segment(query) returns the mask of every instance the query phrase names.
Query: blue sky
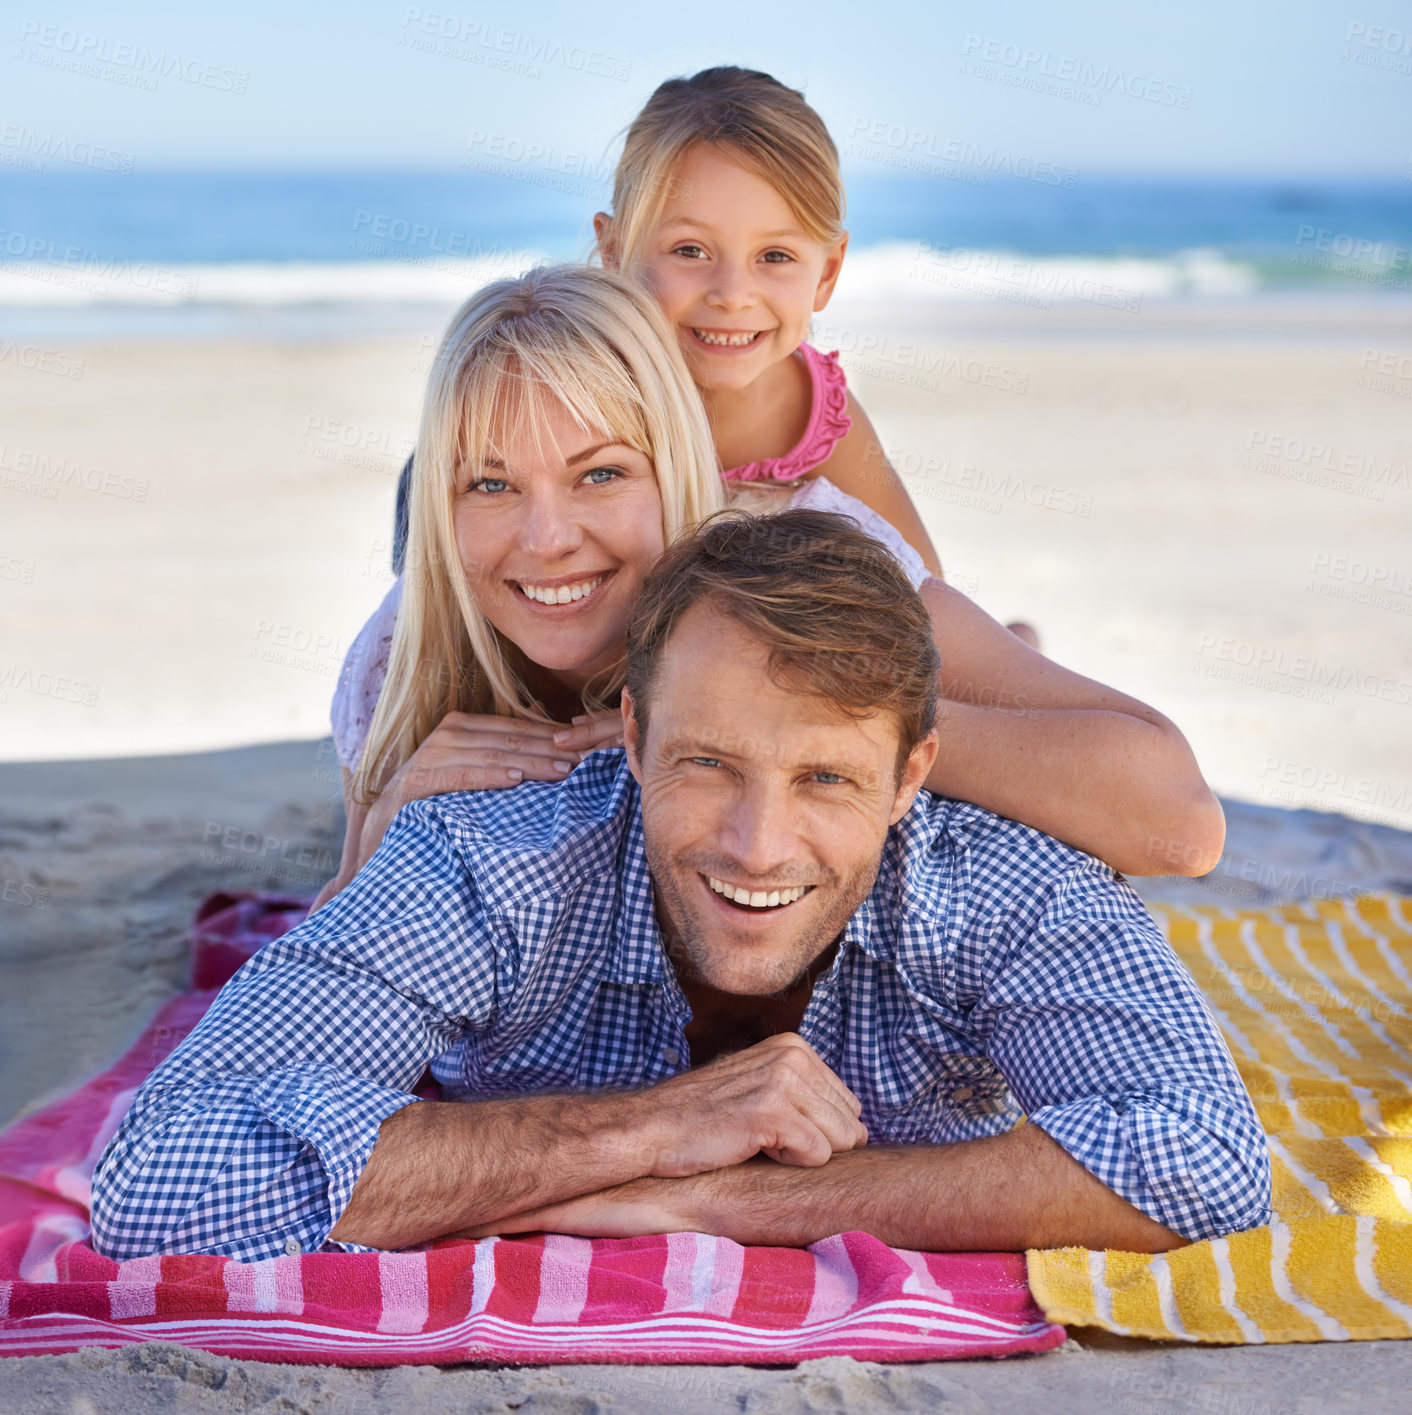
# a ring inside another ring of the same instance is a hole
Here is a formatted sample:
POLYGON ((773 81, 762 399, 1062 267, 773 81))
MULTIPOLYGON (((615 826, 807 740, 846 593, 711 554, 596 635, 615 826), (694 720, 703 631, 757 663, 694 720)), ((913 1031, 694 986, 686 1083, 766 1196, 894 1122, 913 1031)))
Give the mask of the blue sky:
POLYGON ((656 7, 464 0, 418 5, 357 0, 335 5, 246 0, 239 6, 17 2, 0 22, 0 126, 114 150, 141 167, 456 167, 472 139, 536 145, 558 158, 598 159, 661 78, 726 61, 761 67, 807 92, 843 147, 868 142, 899 154, 969 143, 1092 173, 1412 177, 1412 3, 1404 0, 1188 0, 1174 7, 1096 0, 1067 5, 1021 0, 790 4, 743 0, 656 7))

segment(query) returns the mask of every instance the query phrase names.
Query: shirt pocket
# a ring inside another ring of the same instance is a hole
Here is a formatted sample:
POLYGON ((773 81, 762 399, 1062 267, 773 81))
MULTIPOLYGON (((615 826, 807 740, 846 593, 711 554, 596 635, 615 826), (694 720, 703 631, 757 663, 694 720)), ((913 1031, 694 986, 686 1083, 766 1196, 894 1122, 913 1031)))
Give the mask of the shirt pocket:
POLYGON ((885 1075, 879 1078, 875 1122, 869 1122, 870 1134, 877 1140, 898 1143, 945 1143, 1006 1129, 1016 1115, 1006 1078, 989 1058, 967 1050, 955 1032, 931 1018, 918 1022, 909 1022, 890 1049, 885 1075))

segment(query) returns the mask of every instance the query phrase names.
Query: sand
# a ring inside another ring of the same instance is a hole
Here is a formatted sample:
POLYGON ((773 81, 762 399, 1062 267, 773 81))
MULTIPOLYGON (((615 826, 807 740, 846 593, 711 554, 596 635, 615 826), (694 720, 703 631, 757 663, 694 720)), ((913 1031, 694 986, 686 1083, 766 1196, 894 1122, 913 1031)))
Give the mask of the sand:
MULTIPOLYGON (((849 349, 852 382, 903 469, 951 578, 999 618, 1030 618, 1058 660, 1153 703, 1180 722, 1217 791, 1254 802, 1337 811, 1406 828, 1412 824, 1412 379, 1377 373, 1383 355, 1412 349, 1412 304, 1391 303, 1376 317, 1358 305, 1168 307, 1137 316, 1081 307, 1066 314, 983 309, 922 317, 866 307, 832 308, 819 340, 849 349)), ((197 750, 321 735, 341 653, 384 591, 393 478, 414 427, 427 350, 422 334, 349 343, 148 342, 84 347, 80 380, 0 363, 0 623, 0 759, 40 760, 197 750)))
MULTIPOLYGON (((45 1103, 113 1059, 185 977, 185 929, 198 898, 221 886, 311 892, 332 868, 341 833, 336 767, 324 735, 333 676, 347 642, 384 590, 392 480, 414 422, 426 345, 414 334, 352 343, 160 342, 75 346, 81 379, 0 364, 0 957, 0 1122, 45 1103)), ((1142 881, 1147 897, 1239 903, 1411 886, 1412 809, 1410 385, 1369 376, 1369 349, 1412 350, 1412 314, 1333 306, 1157 310, 1131 322, 1091 309, 1052 319, 987 308, 919 326, 915 312, 843 309, 836 319, 857 390, 903 464, 950 576, 996 615, 1036 621, 1054 657, 1153 702, 1181 723, 1229 810, 1227 857, 1206 881, 1142 881), (892 340, 862 352, 854 328, 892 340)), ((682 1368, 413 1369, 361 1372, 240 1363, 164 1346, 0 1362, 0 1407, 7 1411, 218 1410, 1007 1410, 1034 1399, 1055 1411, 1403 1409, 1412 1377, 1412 1344, 1196 1350, 1083 1334, 1046 1358, 889 1368, 834 1359, 785 1370, 682 1368)))

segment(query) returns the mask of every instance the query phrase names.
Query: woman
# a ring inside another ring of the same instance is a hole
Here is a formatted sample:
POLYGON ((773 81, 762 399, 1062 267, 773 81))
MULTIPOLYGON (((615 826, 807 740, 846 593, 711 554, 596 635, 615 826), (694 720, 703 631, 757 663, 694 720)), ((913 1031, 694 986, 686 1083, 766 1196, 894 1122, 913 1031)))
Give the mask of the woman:
MULTIPOLYGON (((409 801, 453 790, 510 788, 525 780, 561 780, 588 751, 619 742, 618 695, 627 618, 645 572, 668 541, 722 504, 722 490, 707 420, 674 338, 651 295, 602 270, 569 266, 537 270, 477 292, 455 317, 436 358, 423 411, 413 483, 406 573, 354 645, 334 702, 335 737, 343 764, 348 827, 340 870, 315 902, 322 905, 371 857, 397 810, 409 801)), ((1180 732, 1151 708, 1053 664, 1027 647, 955 590, 927 577, 926 567, 886 523, 820 477, 795 494, 791 502, 847 511, 894 550, 932 610, 943 665, 942 750, 927 786, 1037 827, 1132 873, 1170 872, 1164 854, 1201 874, 1219 857, 1224 821, 1180 732)))

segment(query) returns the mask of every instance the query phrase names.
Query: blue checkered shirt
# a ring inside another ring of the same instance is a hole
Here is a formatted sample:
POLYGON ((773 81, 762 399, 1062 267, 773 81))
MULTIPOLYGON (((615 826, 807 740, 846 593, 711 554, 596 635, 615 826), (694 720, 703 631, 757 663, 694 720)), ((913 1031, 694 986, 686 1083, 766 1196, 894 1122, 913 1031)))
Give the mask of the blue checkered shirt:
MULTIPOLYGON (((100 1164, 93 1195, 93 1244, 112 1258, 200 1251, 251 1260, 334 1245, 327 1239, 373 1149, 381 1122, 409 1102, 426 1065, 448 1091, 467 1099, 550 1091, 651 1087, 689 1065, 689 1008, 660 942, 642 839, 638 792, 620 751, 595 753, 564 782, 422 800, 401 811, 376 855, 349 886, 308 921, 258 953, 224 989, 200 1025, 145 1084, 100 1164)), ((887 839, 874 888, 848 924, 830 970, 818 980, 799 1031, 858 1097, 871 1139, 906 1144, 959 1142, 1007 1130, 1026 1114, 1105 1184, 1167 1227, 1195 1240, 1268 1222, 1271 1182, 1266 1142, 1229 1054, 1195 986, 1131 888, 1103 864, 1032 829, 924 791, 887 839)))

